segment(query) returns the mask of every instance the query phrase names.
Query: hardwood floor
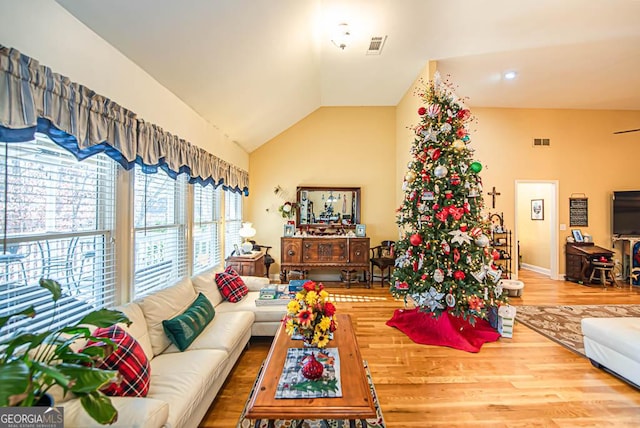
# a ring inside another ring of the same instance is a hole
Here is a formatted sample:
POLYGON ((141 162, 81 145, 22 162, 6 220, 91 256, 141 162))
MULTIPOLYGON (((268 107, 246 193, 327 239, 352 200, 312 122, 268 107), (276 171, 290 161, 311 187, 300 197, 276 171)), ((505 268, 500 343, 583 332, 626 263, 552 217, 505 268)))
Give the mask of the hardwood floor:
MULTIPOLYGON (((329 290, 338 298, 337 311, 351 314, 363 357, 368 361, 384 417, 388 427, 465 427, 469 426, 514 427, 531 427, 640 426, 640 391, 591 365, 587 360, 516 322, 513 338, 485 344, 479 353, 474 354, 447 348, 415 344, 398 330, 384 324, 402 304, 391 297, 387 288, 376 285, 372 289, 335 287, 329 290)), ((584 286, 570 282, 554 281, 529 271, 520 271, 520 279, 526 283, 522 298, 510 298, 513 305, 593 304, 640 304, 640 287, 605 288, 584 286)), ((249 349, 244 352, 201 424, 202 427, 235 427, 262 360, 266 357, 270 344, 269 339, 253 338, 249 349)))

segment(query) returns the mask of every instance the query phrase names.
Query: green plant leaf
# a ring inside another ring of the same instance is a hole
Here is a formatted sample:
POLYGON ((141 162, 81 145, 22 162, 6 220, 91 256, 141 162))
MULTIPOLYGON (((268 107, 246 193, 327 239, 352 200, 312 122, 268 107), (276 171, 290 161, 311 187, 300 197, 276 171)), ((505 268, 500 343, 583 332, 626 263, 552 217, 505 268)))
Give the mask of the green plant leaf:
POLYGON ((73 343, 78 337, 86 337, 91 334, 91 330, 87 327, 83 327, 76 325, 72 326, 64 327, 60 330, 60 333, 68 334, 74 336, 76 336, 70 339, 73 343))
POLYGON ((29 372, 29 368, 27 364, 20 360, 16 360, 6 364, 0 365, 0 395, 0 407, 10 406, 18 404, 15 397, 25 393, 29 387, 30 379, 29 372))
POLYGON ((0 329, 5 326, 5 325, 11 318, 19 316, 26 316, 31 318, 35 317, 36 313, 34 306, 30 306, 22 311, 6 316, 0 317, 0 329))
POLYGON ((32 361, 32 367, 37 370, 41 372, 43 376, 38 379, 38 383, 40 386, 44 384, 50 384, 52 379, 56 383, 64 388, 69 388, 70 381, 64 373, 57 368, 38 361, 32 361))
POLYGON ((98 327, 108 327, 118 323, 125 323, 130 326, 131 322, 122 312, 106 309, 100 309, 88 314, 81 319, 76 325, 82 325, 87 324, 92 325, 98 327))
MULTIPOLYGON (((23 346, 24 345, 28 345, 24 352, 26 352, 39 346, 51 333, 49 332, 44 332, 39 334, 24 333, 14 337, 3 343, 7 346, 0 353, 2 356, 1 360, 9 359, 13 356, 15 349, 23 346)), ((21 350, 20 355, 24 354, 21 350)))
POLYGON ((89 393, 97 390, 116 378, 119 372, 115 371, 103 370, 94 367, 63 363, 58 366, 60 371, 66 376, 72 380, 69 389, 75 393, 89 393))
POLYGON ((95 357, 104 358, 107 353, 108 348, 104 346, 95 344, 97 345, 91 345, 84 348, 80 353, 88 357, 95 357))
POLYGON ((40 287, 44 288, 50 291, 52 295, 52 300, 56 303, 62 294, 61 290, 61 286, 56 280, 41 278, 39 282, 40 287))
POLYGON ((117 421, 118 413, 114 406, 112 404, 110 398, 97 391, 83 395, 80 398, 81 403, 86 412, 96 421, 101 424, 112 424, 117 421))

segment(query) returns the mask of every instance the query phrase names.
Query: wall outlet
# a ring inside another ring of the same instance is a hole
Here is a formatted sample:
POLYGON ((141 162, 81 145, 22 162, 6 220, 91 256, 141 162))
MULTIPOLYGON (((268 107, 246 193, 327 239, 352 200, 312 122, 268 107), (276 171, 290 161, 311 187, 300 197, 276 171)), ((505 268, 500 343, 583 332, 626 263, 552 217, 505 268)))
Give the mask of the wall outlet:
POLYGON ((568 228, 567 227, 566 224, 560 224, 559 226, 559 230, 564 231, 568 228))

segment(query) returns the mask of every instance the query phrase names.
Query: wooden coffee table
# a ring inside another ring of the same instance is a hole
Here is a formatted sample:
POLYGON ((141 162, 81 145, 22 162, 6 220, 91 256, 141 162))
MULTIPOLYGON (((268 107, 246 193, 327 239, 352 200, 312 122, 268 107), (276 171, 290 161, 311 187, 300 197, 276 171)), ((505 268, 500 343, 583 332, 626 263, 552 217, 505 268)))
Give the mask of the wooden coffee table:
POLYGON ((250 398, 245 417, 251 419, 267 419, 271 422, 280 419, 348 419, 352 421, 377 418, 376 411, 352 324, 350 316, 345 314, 336 314, 337 328, 332 339, 326 347, 338 348, 340 359, 340 376, 343 396, 339 398, 331 398, 275 399, 275 393, 284 364, 288 348, 303 348, 302 340, 292 340, 285 332, 284 323, 278 330, 253 393, 250 398))

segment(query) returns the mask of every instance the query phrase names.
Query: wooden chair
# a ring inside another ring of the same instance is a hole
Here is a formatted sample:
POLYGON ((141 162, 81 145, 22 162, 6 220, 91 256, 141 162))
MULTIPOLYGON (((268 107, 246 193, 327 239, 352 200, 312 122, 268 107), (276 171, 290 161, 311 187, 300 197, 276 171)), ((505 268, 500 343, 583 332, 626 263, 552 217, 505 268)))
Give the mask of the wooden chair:
POLYGON ((372 283, 374 279, 374 267, 378 267, 380 274, 381 286, 383 286, 385 277, 388 278, 389 283, 391 280, 391 273, 395 263, 394 249, 395 241, 382 241, 381 245, 370 248, 371 254, 370 262, 371 264, 370 281, 368 282, 372 283), (388 270, 387 275, 385 275, 385 270, 388 270))

